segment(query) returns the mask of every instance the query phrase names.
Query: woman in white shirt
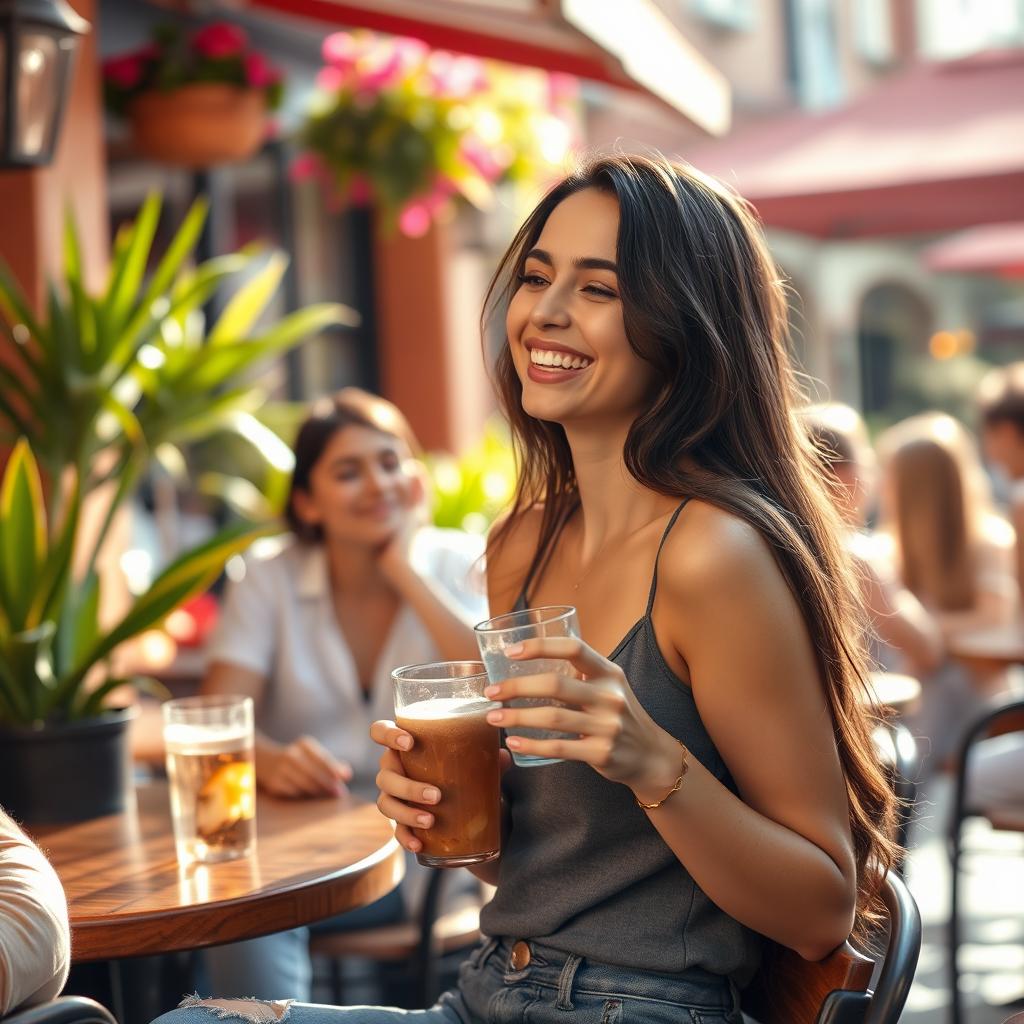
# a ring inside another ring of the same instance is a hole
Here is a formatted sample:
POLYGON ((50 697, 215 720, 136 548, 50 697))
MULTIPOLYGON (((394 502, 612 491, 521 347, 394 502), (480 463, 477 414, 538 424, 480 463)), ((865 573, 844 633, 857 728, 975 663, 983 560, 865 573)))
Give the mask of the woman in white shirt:
MULTIPOLYGON (((377 747, 369 738, 369 724, 393 713, 390 672, 398 665, 442 659, 477 659, 472 624, 487 615, 480 565, 482 538, 426 527, 426 496, 417 442, 403 414, 390 402, 353 387, 317 402, 297 435, 292 485, 286 515, 294 538, 270 558, 247 557, 245 577, 230 587, 200 692, 251 695, 256 707, 256 768, 258 785, 274 795, 296 798, 342 794, 347 788, 371 800, 376 795, 377 747)), ((206 951, 210 989, 269 998, 310 998, 311 978, 306 928, 206 951)), ((341 929, 401 919, 405 910, 399 893, 332 923, 341 929)))

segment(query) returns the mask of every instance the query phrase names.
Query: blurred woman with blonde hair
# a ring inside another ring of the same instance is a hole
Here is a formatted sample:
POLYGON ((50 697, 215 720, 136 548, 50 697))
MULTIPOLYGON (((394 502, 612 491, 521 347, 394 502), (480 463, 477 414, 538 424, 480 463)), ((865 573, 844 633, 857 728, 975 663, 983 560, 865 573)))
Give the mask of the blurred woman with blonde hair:
MULTIPOLYGON (((897 423, 878 438, 881 465, 881 526, 895 573, 937 621, 946 640, 959 631, 1007 622, 1014 617, 1017 602, 1013 568, 1014 537, 1012 527, 994 510, 989 487, 972 438, 960 423, 944 413, 925 413, 897 423)), ((980 709, 988 694, 1002 686, 1002 677, 970 675, 962 666, 949 660, 926 680, 920 707, 910 723, 912 730, 929 739, 935 765, 953 754, 962 725, 980 709)))

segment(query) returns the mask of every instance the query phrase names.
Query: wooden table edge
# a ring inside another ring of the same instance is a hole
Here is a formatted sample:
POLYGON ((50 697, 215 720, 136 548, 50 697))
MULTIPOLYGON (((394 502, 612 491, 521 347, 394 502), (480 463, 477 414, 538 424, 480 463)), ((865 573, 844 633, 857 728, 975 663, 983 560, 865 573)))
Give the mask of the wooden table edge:
POLYGON ((248 939, 313 923, 371 903, 385 896, 401 882, 405 871, 404 852, 394 837, 370 856, 319 879, 316 883, 300 882, 283 886, 261 896, 257 903, 245 897, 198 904, 179 909, 145 914, 125 914, 115 920, 79 920, 72 925, 72 963, 78 963, 177 952, 248 939), (215 933, 204 935, 204 920, 218 911, 222 912, 215 933), (156 937, 152 935, 154 924, 166 920, 170 930, 156 937), (254 928, 248 916, 254 912, 267 920, 254 928), (347 882, 343 889, 336 884, 342 881, 347 882), (353 884, 352 875, 359 876, 353 884))

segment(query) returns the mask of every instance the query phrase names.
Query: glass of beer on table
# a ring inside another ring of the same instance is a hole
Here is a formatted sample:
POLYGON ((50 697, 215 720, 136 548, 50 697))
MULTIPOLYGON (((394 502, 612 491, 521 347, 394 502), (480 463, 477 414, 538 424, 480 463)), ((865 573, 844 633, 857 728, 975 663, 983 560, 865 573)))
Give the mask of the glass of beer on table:
POLYGON ((254 750, 253 700, 246 696, 212 695, 169 700, 162 705, 163 730, 173 826, 179 863, 210 863, 249 855, 254 845, 256 792, 254 750))
POLYGON ((487 862, 499 857, 501 829, 499 748, 499 730, 485 721, 487 712, 499 706, 482 695, 489 681, 481 662, 442 662, 402 667, 393 671, 396 724, 414 738, 413 749, 399 752, 404 772, 412 780, 436 786, 442 792, 439 804, 421 806, 434 815, 433 827, 413 830, 423 845, 416 858, 427 867, 454 867, 487 862))

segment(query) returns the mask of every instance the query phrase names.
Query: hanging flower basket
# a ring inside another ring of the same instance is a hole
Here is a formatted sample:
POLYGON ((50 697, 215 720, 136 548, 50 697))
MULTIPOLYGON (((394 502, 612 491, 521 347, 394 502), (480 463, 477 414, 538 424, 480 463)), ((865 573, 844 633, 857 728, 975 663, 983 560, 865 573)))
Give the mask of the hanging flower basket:
POLYGON ((155 161, 192 168, 198 168, 247 159, 259 148, 266 134, 266 102, 261 91, 217 83, 196 83, 165 92, 155 90, 143 93, 131 102, 128 112, 135 147, 142 154, 155 161))
POLYGON ((187 36, 175 25, 158 28, 151 43, 138 51, 113 57, 104 63, 104 85, 108 110, 129 122, 137 150, 153 160, 181 166, 197 168, 248 158, 258 149, 267 134, 267 111, 279 105, 282 91, 282 77, 259 52, 251 49, 245 31, 232 23, 218 21, 187 36))
POLYGON ((574 80, 537 71, 513 70, 504 65, 432 49, 417 39, 387 37, 361 31, 335 33, 325 39, 322 49, 325 65, 318 74, 317 87, 297 139, 302 151, 292 168, 294 177, 319 180, 329 206, 374 203, 386 223, 413 237, 424 234, 435 219, 450 216, 453 200, 464 200, 484 210, 494 202, 494 186, 508 180, 534 189, 559 173, 577 135, 576 89, 574 80))

